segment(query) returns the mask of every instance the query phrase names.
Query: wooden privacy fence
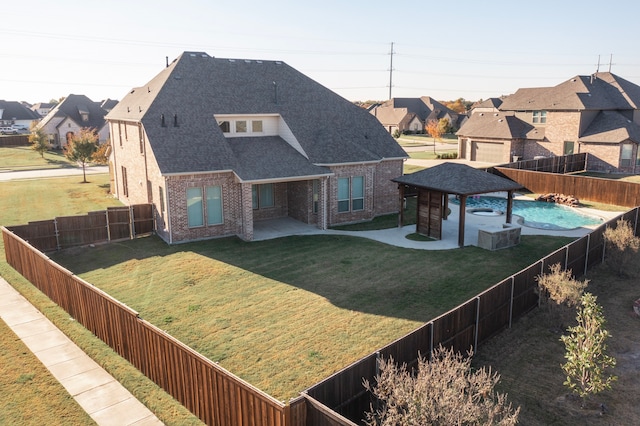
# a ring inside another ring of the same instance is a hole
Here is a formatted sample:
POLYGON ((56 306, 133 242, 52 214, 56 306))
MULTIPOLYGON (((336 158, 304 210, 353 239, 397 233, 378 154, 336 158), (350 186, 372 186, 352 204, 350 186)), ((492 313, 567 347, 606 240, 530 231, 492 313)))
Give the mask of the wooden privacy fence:
POLYGON ((634 207, 640 205, 640 184, 636 183, 615 180, 573 175, 561 175, 502 167, 494 167, 499 174, 519 183, 529 190, 534 193, 557 193, 574 196, 581 200, 587 200, 625 207, 634 207))
MULTIPOLYGON (((399 364, 405 363, 409 369, 417 364, 417 353, 427 356, 440 345, 463 353, 471 348, 477 348, 479 344, 506 328, 511 327, 512 322, 538 306, 537 285, 536 277, 548 272, 551 265, 560 263, 563 269, 571 269, 575 277, 582 277, 590 268, 604 261, 605 244, 603 234, 607 227, 615 227, 619 217, 629 221, 636 234, 640 233, 638 226, 638 207, 605 223, 587 235, 561 248, 469 300, 392 343, 361 359, 303 392, 327 410, 332 410, 347 418, 350 422, 336 423, 344 425, 361 422, 365 413, 375 401, 362 385, 363 378, 374 384, 378 370, 378 360, 392 358, 399 364)), ((306 409, 313 410, 314 406, 306 409)))
POLYGON ((0 137, 0 147, 15 146, 29 146, 30 144, 28 135, 8 135, 0 137))
POLYGON ((306 402, 300 398, 295 406, 287 406, 237 377, 148 322, 140 318, 139 314, 54 262, 34 247, 6 228, 2 227, 6 256, 9 264, 85 327, 110 346, 114 351, 127 360, 207 424, 237 426, 267 426, 304 425, 306 402))
POLYGON ((50 220, 30 222, 26 225, 12 226, 6 228, 25 240, 39 250, 45 252, 92 244, 133 238, 151 233, 155 230, 153 204, 140 204, 124 207, 111 207, 104 211, 91 212, 85 215, 60 217, 50 220))
POLYGON ((588 155, 587 153, 579 153, 570 155, 547 157, 539 158, 528 160, 523 160, 506 164, 499 167, 527 170, 557 174, 575 173, 586 170, 588 155))

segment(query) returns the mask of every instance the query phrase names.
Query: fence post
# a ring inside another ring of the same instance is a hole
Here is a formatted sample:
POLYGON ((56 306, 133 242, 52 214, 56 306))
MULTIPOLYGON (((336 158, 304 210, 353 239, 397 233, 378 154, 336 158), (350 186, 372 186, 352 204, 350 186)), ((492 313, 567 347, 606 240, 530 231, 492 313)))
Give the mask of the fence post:
POLYGON ((107 238, 109 242, 111 241, 110 228, 109 220, 108 209, 106 209, 105 212, 106 222, 107 234, 107 238))
POLYGON ((433 353, 434 347, 434 324, 432 320, 430 323, 431 324, 430 329, 430 340, 429 349, 430 347, 429 355, 429 359, 431 359, 431 354, 433 353))
POLYGON ((509 328, 511 328, 512 327, 513 311, 514 293, 515 289, 515 277, 513 274, 511 277, 511 295, 510 299, 509 316, 509 328))
POLYGON ((134 214, 134 210, 132 205, 130 205, 129 208, 129 219, 130 235, 130 239, 134 239, 135 237, 135 229, 134 214))
POLYGON ((481 299, 480 301, 480 296, 477 296, 476 299, 477 303, 476 310, 476 320, 474 336, 474 351, 477 351, 478 343, 478 333, 480 314, 480 305, 481 299))
POLYGON ((57 224, 57 218, 54 218, 53 220, 54 224, 54 228, 56 240, 56 244, 57 250, 61 250, 60 240, 59 236, 59 232, 57 224))
POLYGON ((587 275, 588 267, 589 254, 590 250, 591 241, 591 233, 587 234, 587 248, 585 254, 584 273, 585 277, 587 275))

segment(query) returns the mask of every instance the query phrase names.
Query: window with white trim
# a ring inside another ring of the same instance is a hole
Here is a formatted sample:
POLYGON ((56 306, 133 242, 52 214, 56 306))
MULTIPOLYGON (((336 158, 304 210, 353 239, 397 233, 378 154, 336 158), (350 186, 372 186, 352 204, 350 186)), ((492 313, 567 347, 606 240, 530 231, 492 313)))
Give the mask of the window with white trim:
POLYGON ((633 145, 631 144, 623 144, 621 147, 620 163, 620 167, 627 167, 631 166, 632 157, 633 151, 633 145))
POLYGON ((537 123, 542 124, 546 123, 546 121, 547 111, 541 110, 539 111, 533 111, 532 122, 533 124, 537 123))
POLYGON ((221 186, 205 186, 203 191, 203 187, 195 187, 187 188, 187 209, 188 227, 198 227, 208 225, 217 225, 223 223, 222 196, 221 186))
POLYGON ((275 203, 274 198, 274 190, 272 182, 267 184, 252 185, 252 205, 253 209, 258 209, 274 207, 275 203))
POLYGON ((338 204, 338 212, 360 211, 364 209, 364 176, 355 176, 350 178, 338 178, 338 192, 337 196, 338 204))

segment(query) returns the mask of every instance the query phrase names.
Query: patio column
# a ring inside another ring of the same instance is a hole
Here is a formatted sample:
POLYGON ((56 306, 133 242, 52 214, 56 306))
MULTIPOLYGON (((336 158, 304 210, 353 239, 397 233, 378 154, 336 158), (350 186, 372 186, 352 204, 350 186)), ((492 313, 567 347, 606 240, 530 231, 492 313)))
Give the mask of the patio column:
POLYGON ((464 245, 465 222, 466 210, 466 203, 467 195, 460 195, 460 199, 459 224, 459 228, 458 233, 459 231, 458 241, 459 247, 463 247, 464 245))
POLYGON ((328 177, 320 179, 320 190, 318 207, 319 207, 318 227, 323 230, 326 230, 328 225, 329 198, 328 195, 328 177))
POLYGON ((246 241, 252 241, 254 237, 253 216, 252 184, 248 183, 241 183, 241 206, 242 232, 241 238, 246 241))

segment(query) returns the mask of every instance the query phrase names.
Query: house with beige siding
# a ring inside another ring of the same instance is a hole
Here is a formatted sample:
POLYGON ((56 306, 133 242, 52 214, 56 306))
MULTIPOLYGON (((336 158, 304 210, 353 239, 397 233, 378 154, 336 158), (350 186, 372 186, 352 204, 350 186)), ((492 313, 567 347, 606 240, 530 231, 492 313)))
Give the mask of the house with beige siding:
POLYGON ((438 121, 442 119, 447 119, 452 127, 458 129, 467 117, 464 115, 458 114, 432 98, 427 96, 417 98, 393 98, 381 104, 377 105, 369 111, 375 116, 387 131, 392 134, 398 131, 402 133, 423 133, 429 121, 433 120, 438 121))
POLYGON ((589 153, 588 170, 623 173, 640 173, 640 87, 609 72, 599 72, 592 75, 574 77, 554 87, 519 89, 516 93, 505 98, 495 111, 475 111, 458 132, 458 157, 476 161, 502 163, 518 160, 529 160, 538 157, 558 156, 576 153, 589 153))
POLYGON ((69 140, 83 129, 93 129, 97 136, 99 143, 105 143, 109 138, 109 130, 105 117, 108 111, 102 108, 102 102, 96 102, 84 95, 80 95, 70 94, 59 103, 52 108, 46 116, 36 125, 36 129, 40 129, 47 135, 50 145, 57 148, 65 148, 69 140))
POLYGON ((185 52, 143 86, 132 89, 107 116, 112 138, 110 161, 115 194, 125 204, 154 203, 158 235, 169 243, 174 243, 236 235, 245 240, 252 240, 255 222, 287 217, 324 229, 334 225, 370 220, 379 215, 397 212, 397 186, 390 180, 402 175, 405 152, 372 115, 280 61, 214 58, 203 52, 185 52))

